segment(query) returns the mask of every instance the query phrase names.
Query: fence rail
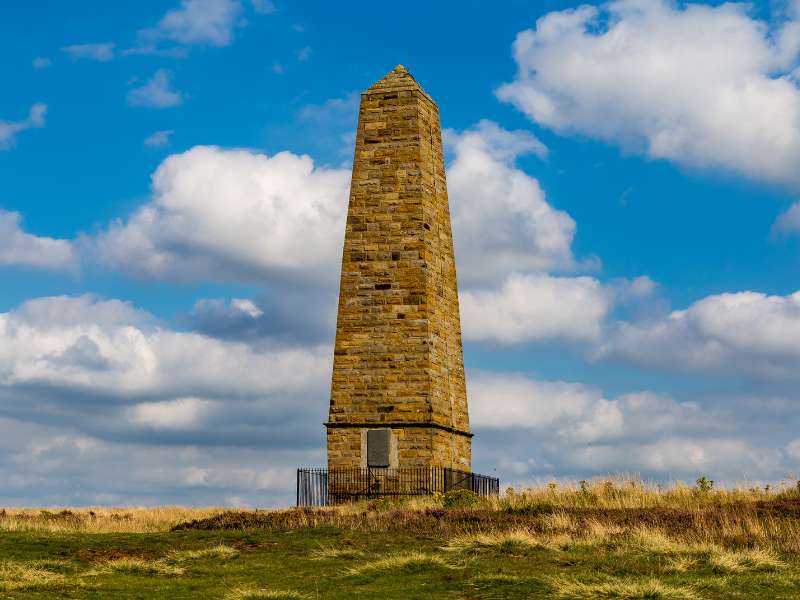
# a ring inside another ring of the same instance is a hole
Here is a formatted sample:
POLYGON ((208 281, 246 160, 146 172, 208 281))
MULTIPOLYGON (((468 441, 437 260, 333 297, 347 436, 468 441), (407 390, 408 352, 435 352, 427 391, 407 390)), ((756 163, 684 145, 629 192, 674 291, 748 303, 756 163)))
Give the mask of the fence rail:
POLYGON ((369 498, 421 496, 440 492, 445 493, 454 489, 466 489, 482 496, 499 495, 499 479, 474 473, 441 467, 409 467, 405 468, 349 468, 325 469, 297 469, 297 506, 321 506, 344 503, 369 498))

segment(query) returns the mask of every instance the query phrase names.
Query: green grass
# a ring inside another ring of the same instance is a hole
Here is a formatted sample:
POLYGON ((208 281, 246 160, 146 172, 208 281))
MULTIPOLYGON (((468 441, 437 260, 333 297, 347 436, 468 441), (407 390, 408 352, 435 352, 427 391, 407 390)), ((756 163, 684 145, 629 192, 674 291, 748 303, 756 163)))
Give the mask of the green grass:
POLYGON ((796 598, 800 592, 800 562, 796 556, 759 551, 687 547, 685 551, 645 551, 639 542, 610 545, 586 543, 559 549, 556 544, 532 542, 518 530, 510 536, 453 537, 403 535, 395 531, 369 532, 320 527, 314 529, 187 531, 130 534, 6 532, 0 536, 0 597, 51 598, 209 598, 232 599, 261 598, 620 598, 796 598))
POLYGON ((250 599, 540 599, 677 599, 800 598, 800 487, 768 492, 762 490, 700 491, 680 487, 652 490, 637 484, 595 481, 571 488, 549 486, 448 508, 440 497, 400 502, 373 502, 319 510, 233 511, 174 507, 76 510, 0 509, 0 598, 145 598, 245 600, 250 599))

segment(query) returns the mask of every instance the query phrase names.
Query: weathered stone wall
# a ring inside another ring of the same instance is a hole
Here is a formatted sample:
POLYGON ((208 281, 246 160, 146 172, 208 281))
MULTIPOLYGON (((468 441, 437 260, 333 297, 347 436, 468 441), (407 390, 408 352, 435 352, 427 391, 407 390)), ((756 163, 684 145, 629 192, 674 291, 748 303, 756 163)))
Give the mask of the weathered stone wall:
POLYGON ((404 68, 397 68, 362 94, 342 264, 328 434, 328 467, 362 466, 361 430, 365 427, 391 427, 396 443, 398 466, 441 466, 470 469, 471 454, 455 268, 438 108, 404 68))

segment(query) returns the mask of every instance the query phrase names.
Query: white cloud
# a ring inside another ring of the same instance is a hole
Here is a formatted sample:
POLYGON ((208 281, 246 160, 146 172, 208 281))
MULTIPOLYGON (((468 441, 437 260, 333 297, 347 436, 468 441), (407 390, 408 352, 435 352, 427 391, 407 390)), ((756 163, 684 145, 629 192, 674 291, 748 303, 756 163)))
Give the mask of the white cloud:
POLYGON ((28 129, 45 127, 45 117, 47 106, 41 103, 36 103, 31 106, 27 119, 19 121, 8 121, 0 120, 0 150, 8 149, 14 146, 15 140, 17 134, 28 129))
POLYGON ((141 86, 130 90, 127 96, 128 101, 130 105, 155 108, 164 108, 177 106, 183 104, 183 96, 181 92, 171 88, 170 83, 171 76, 168 70, 160 69, 148 81, 141 86))
POLYGON ((800 232, 800 203, 794 203, 784 212, 777 218, 771 229, 771 236, 775 238, 784 236, 795 235, 800 232))
POLYGON ((603 321, 609 311, 611 299, 609 294, 596 279, 588 277, 556 277, 544 274, 519 275, 514 273, 503 282, 501 289, 466 291, 459 293, 464 336, 465 340, 481 340, 511 343, 548 339, 564 339, 576 341, 598 340, 602 330, 603 321))
POLYGON ((144 145, 154 147, 161 147, 168 146, 170 142, 170 138, 174 132, 174 130, 159 130, 147 137, 144 141, 144 145))
MULTIPOLYGON (((762 440, 756 430, 749 430, 746 416, 693 402, 679 402, 668 396, 645 392, 629 393, 608 400, 598 389, 579 384, 560 381, 543 381, 517 374, 480 372, 469 379, 471 420, 479 450, 504 463, 514 475, 562 475, 570 473, 582 476, 612 473, 633 472, 663 480, 674 477, 694 478, 702 474, 732 482, 750 479, 775 479, 785 476, 794 447, 791 442, 784 451, 781 440, 787 432, 773 428, 774 439, 762 440)), ((771 419, 786 419, 784 412, 769 415, 771 419)), ((771 409, 762 403, 762 411, 767 414, 771 409)))
POLYGON ((792 440, 787 446, 786 449, 787 454, 793 459, 800 462, 800 438, 792 440))
POLYGON ((222 47, 230 44, 242 10, 241 2, 237 0, 181 0, 180 7, 166 12, 154 28, 146 29, 139 32, 140 46, 134 49, 134 53, 157 53, 164 52, 157 47, 160 42, 168 41, 183 45, 202 45, 222 47))
POLYGON ((229 504, 236 496, 240 505, 265 506, 290 506, 294 499, 294 469, 297 465, 318 464, 325 458, 322 449, 270 449, 237 445, 159 444, 143 444, 122 440, 112 441, 74 434, 66 427, 33 424, 28 422, 0 417, 0 425, 4 433, 0 441, 0 478, 4 483, 0 492, 0 504, 7 506, 54 506, 187 505, 216 506, 229 504))
POLYGON ((455 250, 458 261, 458 277, 466 285, 498 281, 511 272, 571 268, 575 263, 571 247, 575 231, 575 222, 568 214, 553 208, 547 201, 538 181, 514 166, 518 156, 532 153, 544 158, 547 153, 545 146, 531 134, 520 131, 507 131, 486 120, 460 134, 450 131, 445 132, 445 140, 455 154, 447 172, 455 250))
POLYGON ((144 277, 210 280, 251 279, 277 275, 314 283, 320 280, 334 285, 341 248, 350 174, 348 170, 316 167, 309 157, 282 152, 272 156, 246 150, 225 150, 214 147, 196 147, 186 152, 168 157, 152 176, 153 199, 125 222, 114 224, 94 241, 93 250, 105 263, 124 267, 144 277))
POLYGON ((86 294, 76 297, 62 296, 31 299, 15 309, 12 313, 1 313, 8 317, 13 314, 13 322, 30 332, 36 329, 53 330, 68 328, 72 325, 96 326, 101 329, 113 329, 127 325, 143 326, 153 322, 153 317, 144 311, 138 310, 128 303, 118 300, 102 300, 90 294, 86 294))
MULTIPOLYGON (((325 281, 332 286, 336 275, 348 198, 349 169, 317 168, 309 157, 282 152, 270 157, 253 151, 198 147, 166 159, 153 176, 153 199, 124 223, 116 223, 97 239, 96 253, 107 263, 124 265, 149 278, 178 277, 182 279, 250 279, 278 273, 293 279, 325 281)), ((547 151, 535 137, 523 132, 508 132, 485 120, 464 134, 447 133, 456 154, 448 172, 456 251, 461 285, 465 289, 498 284, 512 272, 576 267, 570 247, 575 227, 573 219, 547 204, 537 181, 512 165, 518 155, 533 152, 542 155, 547 151)), ((305 121, 354 119, 357 97, 351 94, 322 104, 305 106, 298 115, 305 121)))
POLYGON ((251 3, 255 11, 261 14, 269 14, 275 12, 276 8, 272 0, 251 0, 251 3))
POLYGON ((252 300, 246 299, 238 299, 234 298, 228 304, 224 300, 214 299, 202 299, 197 301, 193 309, 192 314, 196 316, 202 315, 206 318, 217 321, 236 320, 244 319, 249 320, 256 319, 263 316, 264 312, 252 300))
POLYGON ((797 68, 800 45, 800 12, 792 8, 789 20, 770 26, 748 15, 749 5, 730 3, 713 6, 694 4, 680 5, 664 0, 617 0, 599 8, 590 6, 550 13, 539 19, 535 28, 519 33, 513 47, 519 73, 514 81, 499 88, 498 97, 515 105, 533 120, 561 132, 582 134, 620 144, 627 149, 640 149, 650 157, 667 159, 692 167, 721 168, 769 181, 797 185, 800 181, 800 90, 790 73, 797 68))
POLYGON ((231 302, 231 308, 252 318, 257 318, 263 315, 263 311, 256 306, 251 300, 245 299, 233 299, 231 302))
POLYGON ((543 381, 517 374, 481 372, 470 378, 471 421, 475 427, 494 429, 507 429, 518 428, 547 432, 572 444, 578 444, 625 439, 647 439, 654 435, 674 435, 677 431, 708 430, 710 420, 697 404, 675 402, 671 397, 645 392, 631 393, 609 400, 597 389, 582 384, 559 381, 543 381))
POLYGON ((182 316, 181 320, 194 330, 216 338, 246 341, 252 344, 260 344, 265 340, 279 339, 285 342, 306 344, 320 342, 327 343, 334 338, 337 298, 337 289, 331 277, 326 286, 313 286, 300 285, 296 282, 274 282, 269 286, 269 290, 254 300, 246 299, 199 299, 188 314, 182 316))
POLYGON ((762 479, 774 480, 784 476, 785 461, 779 448, 760 447, 738 438, 725 438, 711 439, 700 437, 684 437, 676 436, 639 444, 612 444, 577 448, 567 457, 564 466, 574 468, 589 468, 596 472, 618 472, 622 470, 651 473, 673 476, 687 476, 689 480, 701 475, 722 478, 731 484, 762 479))
POLYGON ((299 61, 303 62, 307 62, 310 58, 312 54, 312 49, 309 47, 304 47, 298 50, 296 54, 299 61))
POLYGON ((749 291, 708 296, 694 303, 684 310, 674 311, 660 318, 638 322, 620 322, 613 333, 598 347, 596 357, 622 360, 643 366, 669 371, 675 370, 741 373, 745 372, 766 377, 790 378, 798 376, 797 364, 800 359, 800 292, 785 296, 773 296, 749 291))
MULTIPOLYGON (((6 502, 16 493, 32 501, 53 503, 74 491, 76 503, 113 503, 126 491, 150 504, 181 496, 186 500, 234 493, 255 502, 254 490, 261 490, 260 502, 285 502, 293 484, 289 467, 320 462, 331 358, 330 346, 293 346, 264 343, 257 347, 163 327, 154 317, 123 302, 87 296, 38 298, 0 315, 0 423, 5 434, 0 440, 0 477, 5 482, 0 494, 6 502), (202 473, 193 479, 208 482, 210 496, 194 495, 183 473, 202 473), (45 483, 47 473, 61 472, 60 484, 45 483), (81 482, 76 491, 63 481, 81 482), (146 500, 137 487, 151 490, 146 500), (109 477, 122 469, 126 477, 109 477), (81 469, 72 468, 78 458, 81 469)), ((246 312, 254 312, 250 302, 240 300, 235 304, 246 312)))
POLYGON ((51 59, 44 57, 35 57, 32 62, 32 66, 36 69, 43 69, 49 67, 52 63, 51 59))
POLYGON ((85 59, 102 62, 107 62, 113 60, 115 43, 95 43, 93 44, 81 44, 66 46, 61 49, 74 60, 85 59))
POLYGON ((216 404, 210 401, 196 398, 179 398, 173 400, 157 402, 140 403, 130 408, 126 411, 130 420, 136 424, 159 429, 190 429, 200 424, 203 419, 209 415, 216 404))
POLYGON ((63 270, 74 270, 77 266, 76 255, 70 241, 36 236, 25 232, 20 228, 21 218, 19 213, 0 210, 0 266, 19 266, 63 270))
POLYGON ((560 427, 559 435, 571 435, 577 430, 594 431, 593 438, 619 434, 622 426, 622 414, 618 407, 602 397, 599 391, 576 383, 540 381, 523 376, 500 373, 491 374, 485 372, 469 379, 469 387, 471 406, 471 421, 475 427, 501 429, 517 427, 535 430, 550 430, 560 427))
POLYGON ((0 386, 37 385, 50 386, 121 398, 137 398, 157 396, 169 401, 184 397, 209 398, 258 397, 282 391, 307 389, 308 384, 328 377, 328 350, 293 348, 255 350, 244 344, 221 341, 193 333, 173 331, 145 324, 147 316, 118 301, 101 301, 89 296, 75 297, 53 297, 27 302, 15 311, 0 314, 0 386))

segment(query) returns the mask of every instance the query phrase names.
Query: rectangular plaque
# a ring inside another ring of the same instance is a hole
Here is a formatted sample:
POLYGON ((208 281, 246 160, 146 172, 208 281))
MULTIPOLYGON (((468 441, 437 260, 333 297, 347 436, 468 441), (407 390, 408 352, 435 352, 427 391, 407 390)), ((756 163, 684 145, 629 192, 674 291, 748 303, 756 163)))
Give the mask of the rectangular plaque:
POLYGON ((370 467, 388 467, 390 464, 390 431, 386 429, 378 430, 367 430, 367 465, 370 467))

